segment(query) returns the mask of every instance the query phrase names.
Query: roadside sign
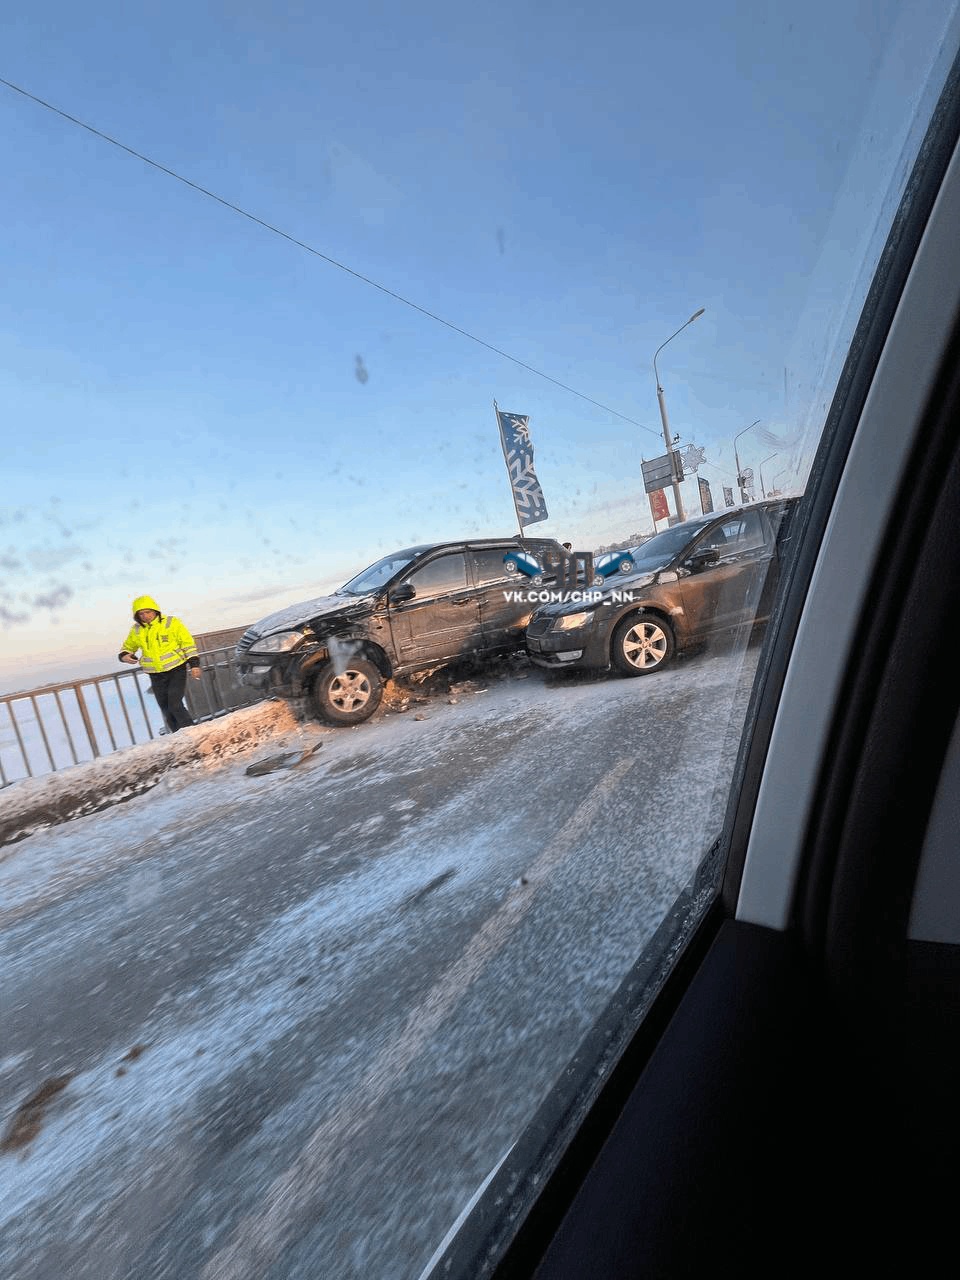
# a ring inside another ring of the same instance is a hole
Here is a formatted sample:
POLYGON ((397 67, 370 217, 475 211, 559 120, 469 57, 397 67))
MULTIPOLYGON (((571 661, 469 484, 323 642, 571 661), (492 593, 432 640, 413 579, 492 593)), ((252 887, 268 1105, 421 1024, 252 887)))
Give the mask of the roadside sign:
POLYGON ((682 481, 684 477, 683 461, 678 450, 673 451, 648 461, 642 461, 642 472, 645 491, 649 494, 663 489, 669 484, 682 481))

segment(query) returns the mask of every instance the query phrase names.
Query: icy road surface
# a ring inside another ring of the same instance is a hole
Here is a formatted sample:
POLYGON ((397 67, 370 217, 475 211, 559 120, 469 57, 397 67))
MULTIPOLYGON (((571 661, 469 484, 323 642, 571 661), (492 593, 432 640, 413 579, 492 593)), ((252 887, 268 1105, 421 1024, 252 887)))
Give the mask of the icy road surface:
POLYGON ((24 840, 0 862, 0 1127, 0 1273, 10 1280, 415 1280, 470 1197, 520 1132, 682 888, 718 826, 735 757, 726 723, 732 700, 742 716, 757 651, 697 655, 649 679, 546 678, 540 673, 475 684, 455 705, 440 697, 358 728, 325 732, 320 750, 295 769, 253 777, 238 760, 207 779, 173 779, 147 796, 24 840))

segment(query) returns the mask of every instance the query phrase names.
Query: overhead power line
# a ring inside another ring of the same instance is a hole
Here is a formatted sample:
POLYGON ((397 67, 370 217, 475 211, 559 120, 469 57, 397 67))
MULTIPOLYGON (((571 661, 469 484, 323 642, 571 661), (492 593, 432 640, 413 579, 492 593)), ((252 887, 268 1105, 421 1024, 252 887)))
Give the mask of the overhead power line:
POLYGON ((707 460, 705 460, 699 465, 704 465, 712 467, 714 469, 719 471, 723 477, 734 482, 735 478, 731 473, 726 470, 707 460))
POLYGON ((655 435, 660 432, 596 400, 436 314, 232 202, 14 83, 0 76, 0 84, 166 175, 312 255, 460 335, 565 391, 622 420, 655 435))

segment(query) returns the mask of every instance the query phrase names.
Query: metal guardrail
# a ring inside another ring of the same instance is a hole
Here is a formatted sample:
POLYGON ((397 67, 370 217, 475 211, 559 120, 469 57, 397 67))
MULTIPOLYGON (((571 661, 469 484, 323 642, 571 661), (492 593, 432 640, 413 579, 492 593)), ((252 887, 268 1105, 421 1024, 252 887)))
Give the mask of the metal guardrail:
MULTIPOLYGON (((153 739, 166 731, 161 713, 153 698, 148 677, 139 668, 52 684, 23 692, 0 695, 0 787, 96 759, 153 739)), ((187 681, 186 703, 195 721, 202 722, 262 700, 263 695, 240 685, 233 669, 234 646, 199 652, 203 679, 187 681)))

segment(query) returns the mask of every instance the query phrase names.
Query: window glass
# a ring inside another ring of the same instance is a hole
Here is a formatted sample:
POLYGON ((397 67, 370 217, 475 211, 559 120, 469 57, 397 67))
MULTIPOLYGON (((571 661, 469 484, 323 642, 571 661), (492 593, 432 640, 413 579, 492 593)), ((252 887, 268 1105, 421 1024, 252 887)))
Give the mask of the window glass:
POLYGON ((633 557, 638 568, 645 570, 653 570, 664 567, 678 556, 696 535, 699 529, 709 522, 710 518, 702 518, 674 526, 654 535, 633 550, 633 557))
POLYGON ((722 556, 733 555, 762 547, 764 543, 764 530, 758 511, 746 511, 740 515, 713 528, 697 543, 697 550, 717 549, 722 556))
POLYGON ((611 1066, 577 1056, 639 956, 654 979, 634 995, 639 1018, 715 897, 723 868, 715 855, 762 646, 750 643, 754 606, 769 617, 814 460, 865 300, 959 42, 956 0, 817 0, 790 8, 769 3, 485 5, 122 4, 40 0, 5 17, 0 146, 5 182, 0 264, 0 385, 4 416, 0 543, 0 1272, 9 1280, 49 1276, 416 1280, 481 1185, 579 1063, 590 1091, 611 1066), (759 503, 785 502, 775 551, 754 571, 678 575, 668 569, 717 517, 738 551, 760 545, 759 503), (565 585, 522 556, 506 581, 492 539, 533 552, 549 539, 578 558, 629 549, 633 564, 565 585), (438 608, 382 610, 371 596, 399 572, 438 608), (183 624, 160 651, 133 620, 142 596, 183 624), (464 569, 477 541, 485 608, 464 569))
POLYGON ((504 568, 504 550, 483 550, 475 553, 475 563, 478 576, 478 580, 481 585, 506 579, 510 576, 504 568))
POLYGON ((428 563, 413 573, 408 580, 415 587, 418 597, 426 597, 463 589, 467 586, 465 562, 463 554, 454 554, 441 557, 428 563))
POLYGON ((388 556, 381 559, 347 582, 339 589, 344 593, 359 595, 378 590, 403 569, 415 557, 412 551, 388 556))

